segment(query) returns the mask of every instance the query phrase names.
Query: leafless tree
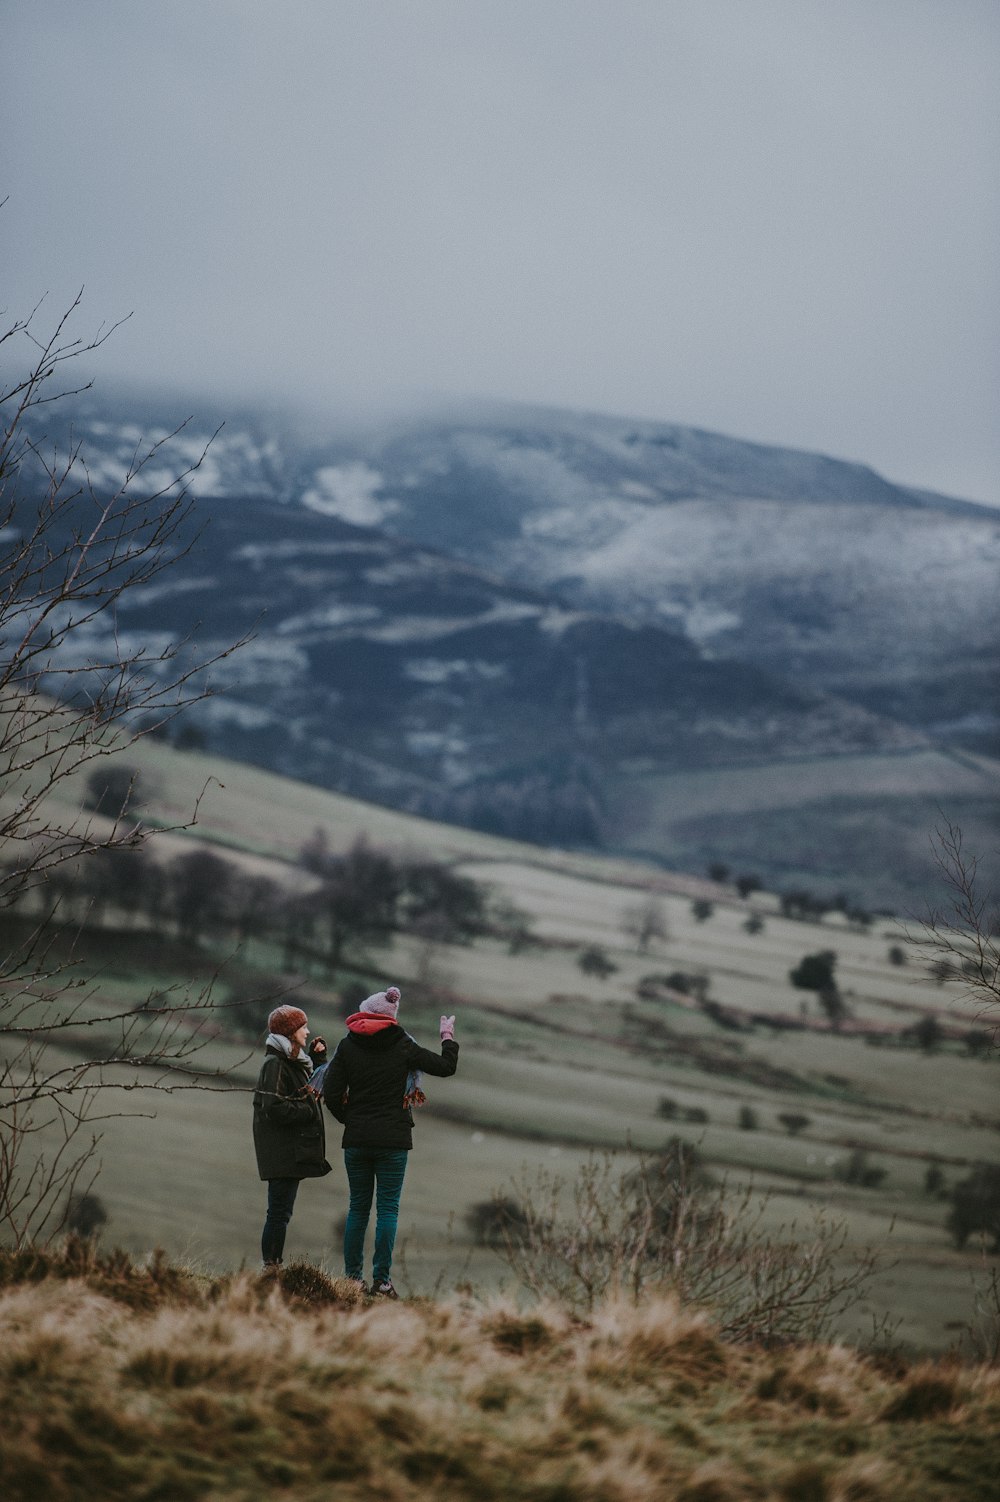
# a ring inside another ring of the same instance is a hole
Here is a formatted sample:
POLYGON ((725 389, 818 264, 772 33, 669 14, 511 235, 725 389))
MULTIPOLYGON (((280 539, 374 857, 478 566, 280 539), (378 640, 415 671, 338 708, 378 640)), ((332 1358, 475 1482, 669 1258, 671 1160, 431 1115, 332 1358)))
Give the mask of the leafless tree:
POLYGON ((57 889, 60 870, 142 846, 150 833, 121 807, 82 808, 88 773, 207 692, 206 670, 240 643, 197 663, 185 642, 151 648, 118 638, 116 605, 128 591, 148 585, 192 546, 187 481, 205 454, 168 483, 144 485, 144 475, 160 468, 165 440, 135 451, 114 487, 92 479, 80 441, 61 448, 46 437, 43 423, 52 402, 70 402, 88 387, 66 379, 114 330, 101 330, 91 339, 73 338, 71 325, 79 315, 79 296, 50 332, 38 335, 40 309, 0 331, 0 359, 7 376, 0 384, 0 1064, 0 1237, 17 1244, 48 1239, 61 1229, 72 1197, 88 1192, 96 1172, 97 1122, 120 1113, 131 1092, 201 1086, 210 1078, 193 1057, 204 1043, 212 992, 173 996, 159 1008, 124 1007, 107 999, 98 980, 88 976, 56 901, 41 900, 57 889))
POLYGON ((651 897, 646 900, 626 907, 621 913, 621 927, 626 936, 634 938, 640 951, 646 953, 653 941, 667 942, 670 937, 666 916, 662 903, 651 897))
POLYGON ((947 905, 930 911, 919 932, 907 934, 910 943, 928 962, 929 972, 939 980, 952 979, 963 981, 967 995, 979 1004, 978 1020, 990 1029, 995 1044, 1000 1033, 1000 902, 983 890, 979 875, 977 857, 966 850, 961 828, 948 822, 934 832, 934 854, 949 894, 947 905))

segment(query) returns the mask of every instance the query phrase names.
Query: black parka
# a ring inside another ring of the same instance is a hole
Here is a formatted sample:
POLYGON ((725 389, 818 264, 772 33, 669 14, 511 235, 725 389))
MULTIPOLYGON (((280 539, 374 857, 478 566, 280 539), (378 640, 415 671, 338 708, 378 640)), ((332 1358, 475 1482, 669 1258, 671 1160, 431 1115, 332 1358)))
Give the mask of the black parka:
POLYGON ((268 1044, 253 1099, 253 1135, 259 1175, 262 1180, 322 1176, 332 1170, 325 1157, 325 1123, 319 1100, 307 1087, 309 1072, 304 1066, 268 1044))
POLYGON ((440 1055, 422 1047, 396 1023, 369 1034, 351 1032, 340 1042, 323 1079, 323 1099, 334 1117, 344 1124, 342 1147, 374 1147, 401 1150, 412 1149, 412 1110, 404 1104, 407 1077, 414 1069, 443 1078, 456 1072, 459 1047, 453 1040, 443 1040, 440 1055))

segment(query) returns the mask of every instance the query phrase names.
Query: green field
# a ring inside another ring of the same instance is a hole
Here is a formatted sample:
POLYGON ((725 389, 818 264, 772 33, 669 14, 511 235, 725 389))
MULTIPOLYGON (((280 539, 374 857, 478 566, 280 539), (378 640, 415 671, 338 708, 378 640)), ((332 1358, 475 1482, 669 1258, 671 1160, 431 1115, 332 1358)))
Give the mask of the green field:
MULTIPOLYGON (((461 1067, 453 1080, 429 1080, 402 1204, 400 1284, 424 1292, 462 1282, 495 1287, 507 1274, 494 1254, 473 1245, 463 1219, 469 1207, 510 1184, 526 1165, 572 1174, 591 1149, 659 1148, 675 1133, 697 1144, 716 1174, 774 1191, 769 1215, 776 1225, 821 1204, 847 1220, 852 1241, 885 1245, 887 1266, 843 1332, 862 1337, 883 1309, 901 1320, 900 1338, 918 1347, 944 1349, 971 1314, 971 1279, 983 1269, 977 1248, 956 1252, 944 1227, 947 1204, 924 1193, 926 1167, 936 1161, 951 1186, 977 1161, 996 1161, 1000 1120, 997 1056, 973 1057, 961 1043, 977 1012, 958 983, 934 984, 914 951, 904 966, 890 963, 889 946, 907 944, 901 925, 883 917, 865 933, 834 917, 818 925, 783 918, 771 894, 742 901, 732 890, 639 864, 520 845, 367 805, 238 765, 177 753, 148 740, 129 753, 154 790, 147 815, 165 827, 181 825, 204 788, 194 831, 157 834, 153 848, 166 858, 197 838, 251 869, 292 881, 297 852, 318 826, 341 851, 359 835, 395 855, 431 854, 506 896, 532 916, 537 944, 514 955, 495 939, 467 946, 426 943, 404 933, 383 950, 351 955, 353 973, 373 989, 394 980, 403 990, 401 1021, 425 1043, 434 1044, 439 1011, 457 1012, 461 1067), (826 1029, 814 995, 791 987, 787 973, 806 953, 832 949, 852 1020, 839 1034, 826 1029), (724 1027, 674 989, 639 998, 642 977, 678 972, 708 976, 709 994, 730 1020, 724 1027), (642 953, 623 928, 623 913, 651 897, 661 904, 669 936, 642 953), (899 1039, 900 1031, 930 1012, 947 1034, 931 1054, 899 1039), (871 1189, 843 1181, 843 1171, 857 1148, 884 1177, 871 1189), (604 979, 582 974, 577 956, 589 944, 601 945, 616 969, 604 979), (696 922, 691 899, 708 896, 715 905, 710 919, 696 922), (790 1111, 809 1118, 795 1137, 777 1119, 790 1111), (798 1030, 780 1030, 751 1016, 804 1022, 798 1030), (764 931, 752 936, 743 926, 751 910, 764 919, 764 931), (746 1107, 756 1113, 756 1130, 740 1125, 746 1107)), ((155 1113, 105 1122, 97 1190, 110 1216, 104 1239, 140 1253, 156 1244, 211 1271, 256 1263, 264 1197, 252 1156, 249 1096, 258 1058, 222 1035, 206 1045, 203 1063, 232 1067, 232 1088, 157 1094, 135 1108, 155 1113)), ((93 942, 102 967, 97 986, 136 1001, 154 987, 205 975, 221 956, 156 945, 140 932, 115 931, 113 913, 93 942)), ((335 1224, 347 1207, 335 1122, 327 1135, 333 1174, 303 1187, 289 1237, 288 1256, 308 1255, 338 1270, 335 1224)), ((339 979, 287 976, 317 1032, 340 1033, 339 979)), ((279 961, 273 945, 250 941, 221 964, 220 995, 231 973, 273 975, 279 961)), ((82 790, 67 783, 59 794, 69 812, 82 790)))

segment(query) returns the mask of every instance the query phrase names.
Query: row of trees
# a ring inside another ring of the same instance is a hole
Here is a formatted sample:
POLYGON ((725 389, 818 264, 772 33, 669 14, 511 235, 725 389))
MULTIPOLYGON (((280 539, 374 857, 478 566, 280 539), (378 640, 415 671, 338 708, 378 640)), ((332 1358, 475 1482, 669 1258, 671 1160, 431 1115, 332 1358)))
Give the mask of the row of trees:
POLYGON ((22 889, 12 911, 23 911, 55 931, 100 926, 110 918, 173 933, 186 944, 266 938, 280 945, 284 969, 335 975, 349 954, 368 944, 383 943, 401 928, 435 942, 463 943, 491 934, 518 948, 531 941, 529 916, 505 903, 491 901, 487 888, 434 859, 396 860, 359 838, 348 851, 335 855, 319 832, 302 852, 300 879, 296 885, 243 871, 236 862, 200 845, 165 862, 158 860, 145 841, 93 850, 86 848, 45 873, 35 885, 22 889))

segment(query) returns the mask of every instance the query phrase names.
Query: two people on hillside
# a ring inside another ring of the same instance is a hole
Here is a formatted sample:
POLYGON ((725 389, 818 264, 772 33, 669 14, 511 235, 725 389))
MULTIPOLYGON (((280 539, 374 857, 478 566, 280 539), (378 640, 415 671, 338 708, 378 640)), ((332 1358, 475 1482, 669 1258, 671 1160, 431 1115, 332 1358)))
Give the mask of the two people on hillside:
POLYGON ((254 1137, 260 1177, 268 1181, 268 1211, 261 1243, 264 1266, 279 1266, 299 1181, 331 1171, 325 1157, 325 1137, 321 1102, 344 1127, 342 1145, 349 1189, 349 1207, 344 1236, 345 1276, 364 1287, 364 1244, 374 1198, 376 1211, 372 1296, 395 1299, 391 1271, 401 1192, 412 1142, 413 1107, 423 1103, 422 1073, 444 1078, 456 1072, 459 1047, 454 1037, 455 1017, 440 1017, 440 1054, 422 1047, 397 1023, 401 991, 392 986, 367 998, 347 1021, 347 1032, 330 1059, 313 1043, 317 1067, 306 1048, 307 1018, 301 1009, 285 1005, 270 1013, 264 1063, 254 1097, 254 1137))

